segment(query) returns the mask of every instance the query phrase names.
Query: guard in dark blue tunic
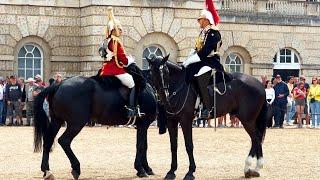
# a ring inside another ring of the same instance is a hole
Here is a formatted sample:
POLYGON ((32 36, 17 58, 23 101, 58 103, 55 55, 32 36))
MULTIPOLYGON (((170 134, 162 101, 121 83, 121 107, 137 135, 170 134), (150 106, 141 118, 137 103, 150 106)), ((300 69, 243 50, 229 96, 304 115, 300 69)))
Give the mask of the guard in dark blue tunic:
POLYGON ((211 75, 212 69, 216 69, 217 74, 221 74, 224 73, 224 69, 220 62, 219 48, 220 48, 222 43, 221 39, 221 35, 216 25, 219 23, 219 17, 211 0, 212 5, 208 5, 208 10, 202 10, 201 14, 198 19, 198 22, 202 30, 196 40, 195 50, 192 51, 186 61, 183 62, 183 66, 186 67, 187 73, 186 81, 191 82, 195 77, 199 90, 200 96, 204 106, 203 111, 208 117, 213 107, 212 97, 209 96, 208 86, 211 75))

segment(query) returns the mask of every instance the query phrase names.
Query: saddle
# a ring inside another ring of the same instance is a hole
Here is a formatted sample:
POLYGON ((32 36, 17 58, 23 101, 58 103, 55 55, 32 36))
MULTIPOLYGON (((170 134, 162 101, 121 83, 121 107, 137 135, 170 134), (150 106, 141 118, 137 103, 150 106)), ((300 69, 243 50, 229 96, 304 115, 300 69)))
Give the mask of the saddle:
POLYGON ((234 79, 234 78, 231 73, 228 73, 224 71, 214 71, 213 69, 211 76, 208 87, 209 92, 210 96, 213 96, 215 90, 218 94, 223 95, 226 91, 226 84, 234 79), (218 86, 221 86, 221 83, 224 87, 224 88, 220 90, 219 88, 218 90, 218 86), (213 83, 214 78, 213 75, 215 75, 215 81, 216 87, 214 87, 214 81, 213 83), (216 73, 214 74, 212 73, 216 73))
POLYGON ((128 100, 128 95, 129 89, 121 83, 121 81, 117 78, 113 76, 103 77, 102 78, 99 74, 100 74, 99 71, 97 75, 90 77, 92 79, 96 81, 102 89, 108 91, 106 90, 111 90, 118 89, 123 99, 128 100))

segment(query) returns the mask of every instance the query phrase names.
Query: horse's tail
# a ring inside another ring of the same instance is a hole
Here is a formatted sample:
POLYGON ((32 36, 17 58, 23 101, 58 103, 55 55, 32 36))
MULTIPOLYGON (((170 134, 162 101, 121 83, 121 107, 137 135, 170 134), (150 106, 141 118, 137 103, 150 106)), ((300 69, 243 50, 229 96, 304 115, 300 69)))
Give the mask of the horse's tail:
POLYGON ((40 152, 42 149, 42 140, 45 133, 48 127, 49 123, 49 119, 45 112, 43 108, 43 104, 46 97, 50 94, 55 92, 57 88, 57 85, 52 85, 46 88, 35 97, 34 102, 34 152, 40 152))
POLYGON ((270 119, 271 118, 273 117, 271 115, 270 117, 269 109, 267 105, 267 102, 265 101, 261 110, 257 119, 256 125, 259 132, 260 136, 259 135, 261 143, 263 143, 266 131, 267 123, 270 119))

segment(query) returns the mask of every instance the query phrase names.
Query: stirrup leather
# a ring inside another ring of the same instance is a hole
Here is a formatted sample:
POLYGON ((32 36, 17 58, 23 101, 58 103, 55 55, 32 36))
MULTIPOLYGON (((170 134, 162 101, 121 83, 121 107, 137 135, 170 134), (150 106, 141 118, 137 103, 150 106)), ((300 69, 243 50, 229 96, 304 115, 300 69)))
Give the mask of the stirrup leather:
MULTIPOLYGON (((226 85, 225 76, 224 72, 220 72, 222 73, 224 87, 224 91, 222 92, 215 86, 217 85, 214 86, 213 90, 219 94, 220 95, 224 95, 226 92, 226 85)), ((215 75, 216 77, 215 73, 218 72, 214 69, 212 69, 211 77, 212 75, 214 77, 213 80, 214 81, 213 84, 216 84, 215 82, 216 78, 215 75)))

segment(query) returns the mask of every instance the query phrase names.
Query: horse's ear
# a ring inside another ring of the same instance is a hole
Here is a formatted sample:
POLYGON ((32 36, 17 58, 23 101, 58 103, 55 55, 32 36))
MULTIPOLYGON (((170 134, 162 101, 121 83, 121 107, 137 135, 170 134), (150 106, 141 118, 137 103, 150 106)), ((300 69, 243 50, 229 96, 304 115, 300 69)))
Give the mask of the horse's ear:
POLYGON ((163 58, 161 64, 165 64, 168 60, 170 55, 170 52, 168 55, 163 58))
POLYGON ((148 62, 150 65, 153 61, 153 58, 151 58, 151 59, 145 56, 145 58, 148 62))

